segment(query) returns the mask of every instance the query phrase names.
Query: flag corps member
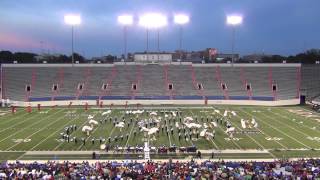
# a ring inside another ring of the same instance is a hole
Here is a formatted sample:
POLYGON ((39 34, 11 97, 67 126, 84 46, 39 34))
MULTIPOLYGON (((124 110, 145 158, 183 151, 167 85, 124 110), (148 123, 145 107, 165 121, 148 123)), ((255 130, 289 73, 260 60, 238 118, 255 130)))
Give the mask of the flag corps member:
POLYGON ((28 113, 31 113, 32 111, 32 109, 30 105, 29 105, 26 110, 27 110, 28 113))
POLYGON ((16 112, 16 107, 15 106, 11 106, 12 115, 13 114, 16 112))
POLYGON ((87 112, 88 108, 88 102, 86 102, 85 105, 85 109, 87 112))

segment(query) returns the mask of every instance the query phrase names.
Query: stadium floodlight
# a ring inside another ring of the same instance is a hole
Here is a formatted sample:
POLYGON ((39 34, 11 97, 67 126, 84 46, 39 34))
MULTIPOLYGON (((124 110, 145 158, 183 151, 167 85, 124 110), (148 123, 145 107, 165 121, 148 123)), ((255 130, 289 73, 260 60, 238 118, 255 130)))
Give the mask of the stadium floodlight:
POLYGON ((119 23, 123 25, 128 26, 133 24, 133 16, 131 15, 121 15, 119 16, 118 17, 118 23, 119 23))
POLYGON ((190 17, 184 14, 177 14, 175 15, 174 16, 174 23, 180 25, 179 34, 179 43, 180 57, 180 61, 182 57, 182 40, 183 32, 183 28, 182 26, 188 23, 189 23, 190 19, 190 17))
POLYGON ((124 38, 123 36, 124 44, 124 59, 128 58, 127 57, 127 27, 133 24, 133 16, 131 15, 119 15, 117 19, 119 24, 123 25, 123 34, 124 38))
POLYGON ((72 64, 74 64, 74 26, 80 25, 81 23, 81 17, 82 16, 73 14, 69 14, 64 16, 64 20, 65 24, 70 25, 71 25, 72 29, 72 64))
POLYGON ((235 26, 242 24, 243 20, 243 17, 239 15, 231 15, 227 16, 227 24, 232 26, 232 66, 234 62, 234 56, 235 40, 235 26))
POLYGON ((64 22, 69 25, 75 26, 76 25, 80 25, 81 23, 81 19, 80 15, 68 14, 69 15, 65 15, 64 18, 64 22))
POLYGON ((242 24, 243 18, 242 16, 236 15, 229 15, 231 16, 227 16, 227 24, 232 25, 237 25, 242 24))
MULTIPOLYGON (((167 26, 168 23, 167 16, 164 15, 160 13, 148 13, 139 17, 139 25, 144 27, 146 28, 147 40, 146 42, 147 46, 146 45, 147 59, 148 59, 149 41, 149 29, 157 29, 158 40, 157 38, 158 53, 159 51, 160 53, 160 37, 159 28, 167 26)), ((158 59, 159 61, 159 57, 158 55, 158 59)))
POLYGON ((155 28, 160 28, 166 26, 168 23, 167 18, 166 16, 159 13, 149 13, 144 15, 139 18, 139 25, 140 25, 148 29, 155 28))
POLYGON ((178 15, 174 15, 174 23, 181 25, 189 23, 190 19, 189 16, 182 14, 176 14, 178 15))

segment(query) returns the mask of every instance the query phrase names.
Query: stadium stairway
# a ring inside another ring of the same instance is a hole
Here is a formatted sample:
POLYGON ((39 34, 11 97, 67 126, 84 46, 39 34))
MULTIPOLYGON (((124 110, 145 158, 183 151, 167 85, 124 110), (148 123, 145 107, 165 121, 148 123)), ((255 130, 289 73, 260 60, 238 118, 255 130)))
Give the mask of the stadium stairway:
MULTIPOLYGON (((272 67, 267 65, 259 66, 247 66, 233 67, 229 66, 201 65, 137 65, 131 64, 132 65, 88 66, 73 67, 69 66, 16 66, 3 67, 2 77, 3 83, 3 96, 12 100, 24 101, 32 100, 70 100, 78 98, 81 99, 186 99, 203 99, 205 95, 209 99, 223 99, 248 100, 251 94, 253 99, 260 100, 272 100, 274 96, 278 100, 283 100, 296 98, 299 92, 302 77, 302 87, 306 86, 316 90, 320 89, 320 84, 306 82, 305 78, 311 78, 311 75, 305 74, 308 69, 291 66, 278 66, 272 67), (222 91, 220 83, 225 83, 227 87, 227 91, 222 91), (52 90, 54 84, 58 84, 59 87, 56 93, 52 90), (251 85, 251 90, 249 94, 246 89, 246 83, 251 85), (277 84, 277 92, 272 90, 272 84, 277 84), (25 90, 27 85, 31 85, 31 93, 25 90), (103 89, 103 84, 108 84, 107 89, 103 89), (172 90, 169 90, 169 84, 172 84, 172 90), (203 88, 199 89, 198 84, 201 84, 203 88), (132 89, 134 84, 136 85, 136 90, 132 89), (82 90, 77 89, 82 84, 82 90)), ((315 94, 311 89, 308 93, 315 94)))

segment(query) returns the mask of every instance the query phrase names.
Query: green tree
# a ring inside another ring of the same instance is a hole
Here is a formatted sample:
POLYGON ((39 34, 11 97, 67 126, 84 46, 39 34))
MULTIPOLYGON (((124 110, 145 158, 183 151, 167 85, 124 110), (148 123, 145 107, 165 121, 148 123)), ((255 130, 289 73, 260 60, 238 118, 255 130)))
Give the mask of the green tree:
POLYGON ((25 52, 17 52, 13 54, 13 57, 14 61, 18 61, 20 63, 33 63, 37 62, 35 60, 35 56, 37 56, 37 54, 25 52))
POLYGON ((12 63, 13 61, 13 53, 10 51, 0 51, 0 63, 12 63))

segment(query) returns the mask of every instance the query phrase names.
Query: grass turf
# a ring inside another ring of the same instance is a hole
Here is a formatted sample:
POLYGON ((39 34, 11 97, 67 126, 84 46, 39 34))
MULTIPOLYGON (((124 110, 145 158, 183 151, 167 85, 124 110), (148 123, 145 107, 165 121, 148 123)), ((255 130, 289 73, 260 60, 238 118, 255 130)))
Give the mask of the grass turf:
MULTIPOLYGON (((250 120, 253 116, 258 124, 258 128, 253 128, 257 133, 234 134, 234 138, 230 138, 225 132, 224 120, 215 130, 216 134, 215 139, 184 140, 184 137, 179 141, 176 127, 174 121, 168 122, 174 129, 174 133, 168 135, 160 130, 160 134, 156 136, 156 140, 150 142, 151 146, 173 145, 180 146, 188 146, 195 145, 198 149, 205 150, 209 150, 214 149, 219 150, 232 149, 236 150, 259 149, 267 149, 271 153, 262 155, 238 154, 229 155, 221 154, 221 157, 257 157, 261 158, 274 157, 280 158, 285 157, 319 157, 320 141, 320 131, 319 114, 312 112, 312 114, 316 116, 310 117, 303 116, 291 111, 310 113, 308 109, 299 106, 279 107, 234 106, 216 106, 207 108, 178 107, 182 114, 182 119, 188 116, 192 116, 198 124, 208 123, 213 119, 223 119, 222 115, 225 109, 236 112, 238 116, 230 116, 229 120, 237 131, 244 130, 241 126, 240 119, 246 119, 250 120), (220 110, 221 115, 213 114, 214 109, 220 110), (206 121, 208 116, 209 122, 206 121)), ((44 108, 39 112, 35 110, 31 113, 27 113, 24 109, 18 109, 17 113, 11 114, 8 109, 1 109, 5 114, 0 117, 0 150, 6 152, 1 152, 0 159, 15 159, 19 157, 22 159, 37 158, 32 156, 23 155, 22 151, 76 151, 99 150, 100 144, 97 139, 124 135, 124 139, 116 142, 111 142, 110 145, 128 146, 143 145, 143 140, 144 134, 139 131, 136 123, 131 123, 128 128, 126 124, 122 131, 114 127, 112 122, 108 121, 110 117, 121 119, 125 111, 124 109, 114 109, 111 114, 106 117, 101 115, 106 109, 93 108, 86 111, 81 108, 44 108), (79 143, 67 142, 60 140, 60 133, 64 132, 64 127, 75 124, 79 128, 70 135, 77 138, 79 143), (88 123, 88 115, 94 115, 99 124, 88 137, 81 132, 81 128, 88 123), (81 138, 87 139, 86 145, 82 145, 81 138), (94 144, 90 143, 93 138, 96 139, 94 144), (107 122, 100 123, 104 118, 107 122), (126 134, 130 136, 126 140, 126 134)), ((147 113, 140 115, 133 115, 125 116, 126 122, 130 119, 144 119, 149 117, 147 113)), ((152 110, 158 112, 164 108, 157 108, 152 110)), ((118 156, 106 156, 107 160, 118 156)), ((167 110, 179 110, 176 108, 172 107, 167 110)), ((80 155, 73 156, 82 159, 80 155)), ((178 123, 179 116, 175 119, 178 123)), ((164 125, 163 120, 160 124, 164 125)), ((165 115, 161 115, 163 119, 165 115)))

